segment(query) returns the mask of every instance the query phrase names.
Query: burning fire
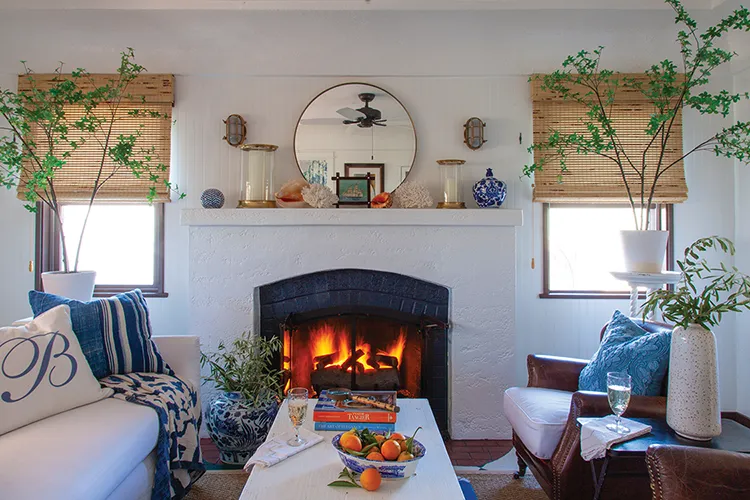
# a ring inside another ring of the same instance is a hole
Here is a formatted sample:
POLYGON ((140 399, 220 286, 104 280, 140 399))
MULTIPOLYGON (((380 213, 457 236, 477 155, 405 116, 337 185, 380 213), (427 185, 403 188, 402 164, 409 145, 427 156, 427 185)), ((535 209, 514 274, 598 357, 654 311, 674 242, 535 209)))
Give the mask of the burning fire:
MULTIPOLYGON (((310 331, 311 340, 309 344, 312 359, 318 359, 322 365, 317 368, 340 367, 351 358, 350 335, 347 330, 336 330, 330 325, 326 323, 319 328, 310 331)), ((389 368, 400 366, 407 340, 407 330, 404 326, 400 331, 398 336, 385 350, 375 349, 360 336, 358 336, 354 353, 362 353, 354 361, 364 366, 365 371, 389 368), (394 366, 383 360, 383 357, 396 359, 398 363, 394 366), (376 360, 376 355, 380 355, 380 358, 376 360)), ((353 367, 349 366, 346 371, 351 372, 353 367)))

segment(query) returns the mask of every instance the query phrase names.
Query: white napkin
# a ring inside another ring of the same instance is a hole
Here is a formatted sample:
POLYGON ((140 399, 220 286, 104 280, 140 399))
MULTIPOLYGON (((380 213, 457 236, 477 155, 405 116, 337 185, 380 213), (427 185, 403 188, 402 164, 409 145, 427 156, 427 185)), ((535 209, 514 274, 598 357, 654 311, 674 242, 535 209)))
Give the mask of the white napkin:
POLYGON ((583 424, 581 430, 581 456, 586 461, 599 458, 603 458, 610 447, 615 444, 633 439, 651 432, 651 426, 627 419, 621 419, 621 424, 631 430, 626 434, 619 434, 606 428, 606 425, 616 422, 616 418, 613 414, 597 419, 593 419, 583 424))
POLYGON ((291 433, 279 435, 273 438, 266 440, 256 451, 246 464, 244 469, 249 472, 251 466, 256 464, 270 467, 290 457, 323 441, 323 437, 311 431, 300 427, 299 432, 300 437, 305 441, 302 445, 295 447, 288 444, 287 441, 294 437, 291 433))

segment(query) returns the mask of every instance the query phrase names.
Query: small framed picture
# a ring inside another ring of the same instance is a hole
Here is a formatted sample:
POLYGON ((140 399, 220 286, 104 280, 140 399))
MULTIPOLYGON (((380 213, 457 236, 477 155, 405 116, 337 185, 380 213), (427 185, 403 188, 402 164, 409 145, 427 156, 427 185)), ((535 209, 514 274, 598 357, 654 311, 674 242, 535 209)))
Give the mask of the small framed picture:
POLYGON ((336 193, 339 197, 339 202, 336 206, 357 205, 370 207, 371 198, 371 184, 374 180, 374 175, 370 174, 366 174, 362 177, 346 176, 342 176, 337 172, 332 179, 336 184, 336 193))
POLYGON ((374 179, 371 183, 371 198, 383 192, 384 192, 384 163, 345 163, 345 176, 350 177, 363 177, 369 173, 373 175, 374 179))

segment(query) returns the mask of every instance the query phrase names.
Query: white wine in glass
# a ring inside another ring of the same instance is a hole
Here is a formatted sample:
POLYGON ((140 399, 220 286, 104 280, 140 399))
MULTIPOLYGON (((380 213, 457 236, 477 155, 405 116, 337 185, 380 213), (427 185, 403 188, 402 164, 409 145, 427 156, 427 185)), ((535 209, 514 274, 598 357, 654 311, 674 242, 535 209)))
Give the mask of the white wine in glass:
POLYGON ((299 428, 304 422, 306 418, 308 405, 308 390, 305 388, 292 388, 289 392, 287 400, 289 416, 295 431, 295 437, 287 441, 290 446, 301 446, 305 441, 299 437, 299 428))
POLYGON ((617 432, 619 434, 626 434, 631 430, 621 424, 621 416, 626 410, 628 406, 631 394, 631 378, 627 373, 621 372, 608 372, 607 377, 608 400, 611 408, 616 417, 616 424, 607 424, 607 429, 617 432))

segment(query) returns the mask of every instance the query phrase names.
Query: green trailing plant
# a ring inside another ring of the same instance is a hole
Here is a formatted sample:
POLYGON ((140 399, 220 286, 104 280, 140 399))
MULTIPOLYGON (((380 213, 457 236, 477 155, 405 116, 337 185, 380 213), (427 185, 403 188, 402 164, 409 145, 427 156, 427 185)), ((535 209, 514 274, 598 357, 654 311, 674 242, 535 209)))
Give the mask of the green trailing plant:
POLYGON ((643 305, 644 320, 647 314, 660 310, 665 319, 686 329, 690 324, 697 324, 709 330, 719 324, 723 315, 728 312, 739 312, 750 309, 750 277, 738 271, 736 267, 729 267, 722 262, 718 266, 710 264, 704 254, 711 249, 720 250, 730 255, 734 255, 735 247, 729 239, 716 236, 698 239, 686 249, 683 260, 676 261, 683 276, 674 290, 663 289, 653 292, 643 305))
POLYGON ((572 133, 552 129, 543 141, 532 144, 527 151, 534 154, 534 163, 523 166, 523 174, 529 177, 553 161, 559 165, 558 181, 562 182, 568 156, 572 154, 598 155, 614 163, 619 169, 633 214, 636 229, 644 230, 649 228, 654 193, 662 175, 689 156, 699 151, 710 151, 721 157, 734 158, 745 163, 750 162, 750 122, 740 121, 716 131, 675 160, 666 160, 669 139, 676 129, 675 121, 681 108, 690 108, 702 115, 720 115, 727 118, 733 104, 750 98, 750 93, 734 93, 724 90, 713 93, 705 90, 715 69, 729 62, 737 54, 719 47, 720 40, 730 31, 750 31, 750 18, 748 9, 741 7, 702 32, 679 0, 664 0, 675 12, 675 22, 680 28, 676 35, 683 61, 676 63, 668 59, 655 63, 645 71, 645 80, 631 78, 600 66, 603 46, 591 51, 583 50, 566 58, 561 68, 548 75, 532 77, 541 79, 541 89, 553 92, 564 100, 580 104, 586 111, 580 120, 586 132, 572 133), (641 151, 626 150, 618 134, 617 125, 612 119, 612 106, 620 90, 640 92, 653 108, 648 127, 644 131, 645 145, 641 151), (657 161, 650 161, 647 157, 656 157, 657 161))
POLYGON ((282 345, 278 336, 268 339, 247 332, 233 341, 230 349, 221 341, 215 353, 201 353, 201 366, 209 366, 210 374, 205 380, 213 382, 219 390, 226 392, 237 392, 253 406, 260 406, 272 399, 279 399, 282 394, 282 371, 271 368, 274 354, 280 350, 282 345))
POLYGON ((168 189, 178 191, 165 176, 168 169, 158 156, 155 147, 142 139, 144 124, 131 134, 118 134, 116 124, 123 119, 141 116, 146 119, 169 120, 167 115, 148 109, 130 109, 126 114, 118 113, 124 103, 132 103, 136 98, 129 91, 130 84, 146 69, 134 62, 134 51, 130 48, 122 52, 116 74, 103 85, 96 85, 92 75, 82 68, 75 69, 68 75, 64 74, 62 62, 56 70, 54 79, 50 87, 38 85, 33 71, 22 61, 24 71, 23 76, 29 83, 30 90, 15 92, 0 88, 0 114, 6 123, 0 125, 0 129, 4 134, 0 139, 0 185, 10 189, 21 183, 26 209, 35 213, 39 202, 49 207, 60 227, 63 267, 64 272, 77 271, 81 247, 90 213, 96 198, 103 186, 121 171, 130 172, 134 177, 147 179, 152 183, 146 198, 151 203, 156 195, 158 185, 166 185, 168 189), (71 260, 61 216, 61 202, 56 191, 56 176, 85 144, 89 153, 92 147, 96 150, 98 175, 88 188, 87 202, 88 206, 73 263, 71 260), (44 137, 38 142, 34 137, 44 137))

